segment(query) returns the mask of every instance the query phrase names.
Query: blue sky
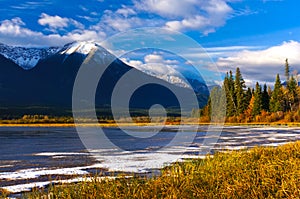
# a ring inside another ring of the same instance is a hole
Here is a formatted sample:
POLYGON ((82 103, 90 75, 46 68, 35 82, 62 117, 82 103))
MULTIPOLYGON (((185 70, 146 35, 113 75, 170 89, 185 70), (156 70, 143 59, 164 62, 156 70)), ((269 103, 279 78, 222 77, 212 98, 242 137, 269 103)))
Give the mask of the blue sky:
POLYGON ((101 41, 117 33, 134 28, 147 27, 161 27, 181 32, 195 40, 205 48, 221 72, 232 70, 239 66, 248 85, 252 85, 256 81, 265 82, 269 84, 273 83, 276 73, 283 75, 285 58, 289 59, 292 70, 300 70, 300 14, 299 10, 300 4, 298 0, 134 0, 122 1, 94 0, 84 1, 80 0, 66 1, 57 0, 23 1, 18 0, 12 1, 0 0, 0 42, 10 45, 31 46, 60 46, 75 40, 88 40, 101 41))

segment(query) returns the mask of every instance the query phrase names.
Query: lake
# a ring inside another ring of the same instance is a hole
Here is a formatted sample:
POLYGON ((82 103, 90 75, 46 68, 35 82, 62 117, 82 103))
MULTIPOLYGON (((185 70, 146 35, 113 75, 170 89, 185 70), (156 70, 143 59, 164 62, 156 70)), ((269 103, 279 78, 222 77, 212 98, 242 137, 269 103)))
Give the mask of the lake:
POLYGON ((105 128, 106 133, 114 143, 120 146, 124 150, 117 150, 117 148, 103 148, 87 150, 80 138, 75 128, 66 127, 62 128, 52 127, 0 127, 0 187, 4 188, 12 192, 16 193, 29 190, 35 186, 44 186, 59 179, 75 182, 76 181, 85 180, 80 176, 85 176, 91 173, 100 173, 104 176, 125 172, 129 175, 136 173, 143 175, 154 175, 159 174, 159 169, 175 161, 179 161, 189 158, 203 157, 208 151, 203 149, 203 143, 210 140, 215 140, 218 142, 209 148, 211 155, 216 151, 245 149, 257 146, 276 146, 295 141, 300 139, 300 128, 251 127, 227 126, 223 128, 220 136, 212 129, 208 130, 208 126, 199 127, 191 125, 187 125, 178 132, 178 126, 171 126, 163 128, 159 134, 152 134, 161 128, 160 127, 146 126, 141 128, 129 127, 125 130, 131 131, 140 135, 147 135, 148 139, 144 139, 136 140, 131 137, 125 136, 116 128, 105 128), (175 137, 178 133, 184 138, 192 134, 195 135, 191 143, 186 143, 186 139, 179 139, 176 143, 164 150, 160 150, 175 137))

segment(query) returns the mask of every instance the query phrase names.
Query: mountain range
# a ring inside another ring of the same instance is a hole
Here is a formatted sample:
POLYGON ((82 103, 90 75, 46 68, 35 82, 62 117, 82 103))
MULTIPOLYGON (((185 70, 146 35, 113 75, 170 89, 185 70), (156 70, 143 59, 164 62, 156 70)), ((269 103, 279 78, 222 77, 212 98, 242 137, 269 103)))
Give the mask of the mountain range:
POLYGON ((158 84, 148 85, 136 91, 130 102, 130 108, 135 109, 147 109, 154 104, 162 104, 165 108, 179 108, 179 102, 171 91, 174 88, 187 96, 192 92, 196 93, 201 108, 207 103, 209 93, 208 89, 204 83, 198 80, 188 78, 184 80, 177 77, 155 74, 150 71, 141 71, 124 63, 98 44, 91 42, 73 42, 61 47, 33 48, 29 48, 10 46, 4 44, 0 44, 0 118, 7 118, 19 116, 26 114, 71 115, 73 85, 78 71, 81 65, 94 49, 102 59, 95 63, 96 67, 101 67, 110 60, 113 60, 103 74, 98 84, 95 98, 96 108, 100 110, 109 109, 111 102, 111 96, 115 86, 122 76, 129 71, 134 72, 136 76, 142 79, 158 82, 158 84), (158 85, 166 85, 170 90, 169 90, 164 87, 158 85))

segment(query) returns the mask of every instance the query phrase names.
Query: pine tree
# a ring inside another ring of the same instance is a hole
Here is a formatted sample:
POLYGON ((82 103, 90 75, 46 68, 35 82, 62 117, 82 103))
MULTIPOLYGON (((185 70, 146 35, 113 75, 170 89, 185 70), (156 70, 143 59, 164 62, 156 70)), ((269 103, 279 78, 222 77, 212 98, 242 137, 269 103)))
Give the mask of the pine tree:
POLYGON ((252 91, 250 87, 248 87, 245 97, 245 103, 247 107, 249 106, 252 96, 252 91))
POLYGON ((223 89, 225 90, 226 96, 226 116, 229 117, 234 116, 236 111, 235 104, 234 86, 234 82, 232 74, 232 72, 231 70, 228 76, 228 72, 226 75, 223 84, 223 89))
POLYGON ((296 79, 292 76, 289 81, 288 91, 289 93, 288 98, 289 96, 288 102, 289 100, 289 110, 292 110, 293 112, 294 107, 297 103, 298 102, 297 87, 298 86, 297 83, 296 79))
POLYGON ((271 96, 273 91, 272 90, 272 89, 269 85, 267 89, 267 91, 269 96, 269 100, 271 96))
POLYGON ((287 58, 285 61, 285 67, 286 85, 286 89, 284 89, 285 93, 284 98, 284 111, 291 111, 293 108, 297 99, 297 83, 296 79, 292 76, 290 78, 290 66, 287 58))
POLYGON ((281 83, 279 74, 277 74, 274 87, 270 101, 270 108, 271 112, 283 111, 282 101, 283 95, 281 88, 281 83))
POLYGON ((256 83, 254 95, 254 99, 253 108, 252 115, 254 116, 259 115, 262 109, 262 96, 261 87, 257 81, 256 83))
POLYGON ((288 61, 288 60, 286 57, 285 64, 285 72, 286 80, 287 86, 290 79, 290 67, 288 61))
POLYGON ((246 88, 244 79, 243 78, 239 68, 237 68, 236 71, 234 86, 235 90, 236 102, 236 111, 237 109, 236 115, 242 114, 247 107, 245 101, 245 94, 244 89, 246 88))
POLYGON ((234 100, 234 103, 236 103, 235 100, 235 95, 234 80, 233 75, 231 70, 230 69, 229 76, 229 80, 228 78, 229 82, 228 80, 229 88, 229 90, 230 94, 234 100))
POLYGON ((267 89, 267 85, 265 84, 264 84, 262 96, 262 109, 268 112, 269 110, 270 97, 267 89))

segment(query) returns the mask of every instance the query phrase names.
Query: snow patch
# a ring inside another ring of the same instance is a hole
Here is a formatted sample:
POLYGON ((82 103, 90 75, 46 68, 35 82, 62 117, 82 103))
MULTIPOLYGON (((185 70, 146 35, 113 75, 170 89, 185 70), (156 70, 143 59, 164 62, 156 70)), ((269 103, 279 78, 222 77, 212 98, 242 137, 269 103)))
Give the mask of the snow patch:
MULTIPOLYGON (((96 177, 98 178, 90 177, 80 177, 71 179, 63 180, 57 180, 41 182, 33 182, 31 183, 14 185, 1 187, 1 188, 6 190, 11 193, 18 193, 27 191, 31 191, 34 188, 42 188, 50 184, 66 184, 82 182, 92 182, 96 180, 98 181, 107 180, 113 180, 117 178, 115 177, 96 177)), ((129 175, 128 177, 130 177, 129 175)))
POLYGON ((67 156, 82 155, 90 155, 89 153, 85 153, 71 152, 43 152, 34 154, 36 156, 67 156))
POLYGON ((0 173, 0 179, 5 180, 13 180, 32 179, 37 178, 44 175, 83 175, 88 174, 88 172, 83 170, 84 169, 88 168, 86 167, 76 167, 72 168, 63 168, 57 169, 37 168, 20 170, 13 172, 4 172, 0 173))
POLYGON ((89 42, 75 42, 66 46, 68 47, 64 50, 60 52, 60 54, 64 54, 68 55, 72 54, 76 52, 84 55, 88 55, 91 51, 92 50, 97 48, 97 45, 95 43, 89 42))
POLYGON ((4 44, 0 44, 0 54, 4 56, 6 58, 12 61, 16 64, 25 69, 30 69, 36 66, 39 61, 53 55, 61 49, 59 47, 41 48, 31 48, 19 47, 9 46, 4 44))

